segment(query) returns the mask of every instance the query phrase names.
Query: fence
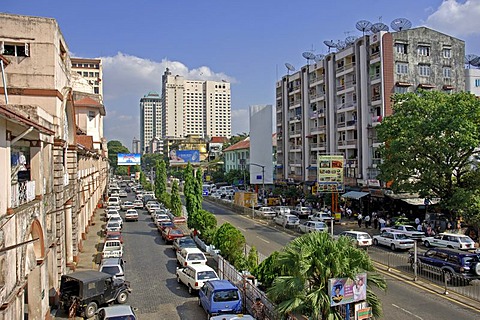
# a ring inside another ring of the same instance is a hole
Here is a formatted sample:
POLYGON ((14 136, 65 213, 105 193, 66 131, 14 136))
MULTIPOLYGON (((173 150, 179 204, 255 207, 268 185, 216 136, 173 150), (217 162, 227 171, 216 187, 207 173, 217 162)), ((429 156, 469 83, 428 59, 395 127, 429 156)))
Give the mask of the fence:
MULTIPOLYGON (((414 264, 407 254, 396 253, 392 252, 387 252, 378 248, 372 247, 368 249, 372 260, 387 266, 388 269, 393 268, 400 271, 405 274, 412 276, 412 280, 416 280, 415 277, 426 280, 441 288, 444 293, 454 292, 474 300, 476 301, 480 301, 480 280, 469 280, 459 274, 450 272, 448 270, 422 263, 417 259, 417 275, 415 276, 414 264)), ((420 251, 418 255, 422 254, 420 251)))
POLYGON ((11 185, 11 207, 14 208, 31 201, 35 200, 35 181, 26 181, 22 182, 19 182, 11 185))

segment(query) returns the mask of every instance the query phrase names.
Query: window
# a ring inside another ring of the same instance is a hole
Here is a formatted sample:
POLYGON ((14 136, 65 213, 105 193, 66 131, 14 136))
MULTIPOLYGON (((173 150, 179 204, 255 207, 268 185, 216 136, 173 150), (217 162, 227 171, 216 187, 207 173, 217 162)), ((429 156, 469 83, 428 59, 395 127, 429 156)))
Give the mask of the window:
POLYGON ((475 79, 475 87, 480 87, 480 79, 475 79))
POLYGON ((398 62, 396 64, 396 73, 399 74, 407 74, 408 72, 408 63, 398 62))
POLYGON ((443 77, 446 78, 451 78, 451 68, 449 67, 443 67, 443 77))
POLYGON ((419 71, 419 75, 422 76, 430 76, 430 66, 428 65, 419 65, 418 67, 419 71))
POLYGON ((417 47, 417 51, 418 55, 423 56, 430 56, 430 47, 425 45, 420 45, 417 47))
POLYGON ((395 46, 395 51, 398 52, 396 53, 407 54, 407 44, 403 43, 396 43, 395 46))
POLYGON ((408 87, 404 86, 395 86, 395 93, 407 93, 408 91, 408 87))
POLYGON ((443 57, 446 58, 451 58, 451 48, 443 48, 443 57))
POLYGON ((15 44, 11 43, 7 43, 1 42, 0 49, 0 54, 2 54, 10 56, 22 56, 24 57, 29 56, 29 45, 25 43, 20 44, 20 43, 15 44))
POLYGON ((93 111, 89 111, 88 114, 89 120, 93 120, 95 117, 95 112, 93 111))

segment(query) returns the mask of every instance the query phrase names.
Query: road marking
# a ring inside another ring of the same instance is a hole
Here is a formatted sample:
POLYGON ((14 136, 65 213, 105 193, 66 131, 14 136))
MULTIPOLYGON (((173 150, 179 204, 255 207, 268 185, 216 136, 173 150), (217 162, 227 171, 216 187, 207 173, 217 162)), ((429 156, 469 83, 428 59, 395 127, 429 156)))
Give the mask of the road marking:
POLYGON ((257 238, 258 238, 266 243, 270 243, 271 242, 267 240, 262 238, 263 237, 257 236, 257 238))
POLYGON ((238 229, 244 232, 246 232, 246 229, 241 228, 237 227, 238 229))
POLYGON ((412 316, 413 316, 418 319, 423 320, 423 318, 403 308, 395 304, 392 304, 392 306, 393 306, 412 316))

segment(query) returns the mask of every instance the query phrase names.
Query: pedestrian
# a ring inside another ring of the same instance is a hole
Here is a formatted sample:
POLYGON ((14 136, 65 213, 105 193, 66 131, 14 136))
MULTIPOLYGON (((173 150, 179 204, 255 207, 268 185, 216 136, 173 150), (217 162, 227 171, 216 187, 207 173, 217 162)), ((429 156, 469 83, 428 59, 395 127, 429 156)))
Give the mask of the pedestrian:
POLYGON ((348 219, 351 219, 352 215, 352 210, 349 208, 347 208, 346 212, 348 219))
POLYGON ((265 318, 265 307, 260 298, 258 296, 255 300, 255 301, 252 306, 252 312, 255 319, 260 320, 264 320, 265 318))
POLYGON ((371 219, 369 215, 366 215, 364 219, 365 221, 365 228, 369 228, 370 224, 370 219, 371 219))
POLYGON ((379 225, 379 229, 382 230, 380 229, 385 228, 386 221, 385 220, 383 217, 381 217, 378 219, 379 225))
POLYGON ((423 232, 423 228, 421 224, 418 224, 417 227, 417 231, 422 232, 423 232))
POLYGON ((417 218, 415 218, 415 223, 417 226, 420 225, 420 220, 417 216, 417 218))
POLYGON ((362 214, 359 212, 357 217, 358 227, 361 227, 362 222, 363 218, 362 214))
POLYGON ((378 218, 376 214, 375 215, 373 219, 374 230, 375 229, 379 228, 378 227, 378 218))

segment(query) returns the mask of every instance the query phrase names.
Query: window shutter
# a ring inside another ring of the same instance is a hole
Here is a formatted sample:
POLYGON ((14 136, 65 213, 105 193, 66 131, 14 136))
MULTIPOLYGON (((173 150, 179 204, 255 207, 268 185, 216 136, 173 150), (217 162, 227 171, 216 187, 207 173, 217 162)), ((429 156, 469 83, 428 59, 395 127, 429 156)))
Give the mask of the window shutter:
POLYGON ((30 56, 29 53, 29 44, 27 43, 25 43, 25 56, 30 56))
POLYGON ((0 44, 0 54, 3 54, 4 52, 4 44, 3 40, 0 44))

